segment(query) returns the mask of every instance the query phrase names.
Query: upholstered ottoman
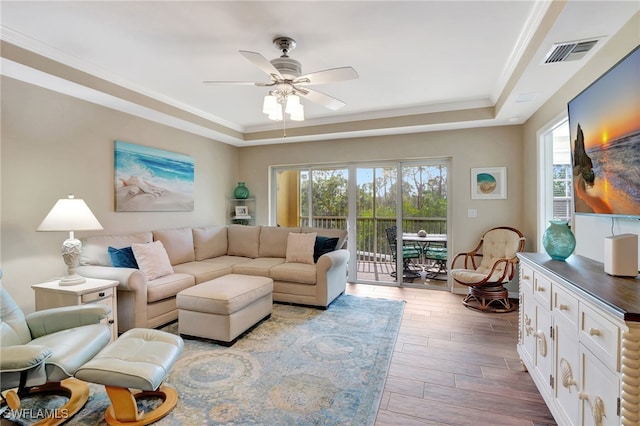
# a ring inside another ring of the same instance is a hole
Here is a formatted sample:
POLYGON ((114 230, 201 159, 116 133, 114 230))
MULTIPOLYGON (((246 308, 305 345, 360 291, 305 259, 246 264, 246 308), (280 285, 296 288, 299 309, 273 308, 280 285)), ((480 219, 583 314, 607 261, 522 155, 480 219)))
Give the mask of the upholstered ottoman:
POLYGON ((229 274, 194 286, 186 289, 177 294, 176 302, 178 310, 178 328, 181 335, 200 337, 214 340, 226 346, 232 346, 239 336, 262 320, 271 316, 272 306, 273 279, 264 277, 235 274, 229 274))
POLYGON ((125 332, 114 342, 105 347, 93 358, 77 370, 74 376, 80 380, 104 385, 112 405, 105 411, 105 419, 109 425, 145 425, 155 422, 169 413, 176 405, 178 398, 177 392, 172 388, 161 384, 177 360, 183 349, 183 340, 179 336, 159 330, 137 328, 125 332), (159 397, 163 402, 156 408, 148 412, 138 412, 136 399, 151 397, 159 397), (133 394, 131 389, 142 390, 133 394))

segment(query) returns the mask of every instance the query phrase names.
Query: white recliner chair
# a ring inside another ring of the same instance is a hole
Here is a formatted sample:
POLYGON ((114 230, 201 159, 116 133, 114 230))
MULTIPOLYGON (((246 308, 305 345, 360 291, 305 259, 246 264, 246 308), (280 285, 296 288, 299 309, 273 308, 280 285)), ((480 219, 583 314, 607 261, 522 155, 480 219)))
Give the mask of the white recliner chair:
POLYGON ((20 399, 34 393, 43 392, 64 394, 69 400, 56 411, 66 413, 65 418, 56 419, 48 418, 39 422, 49 425, 59 424, 69 419, 83 407, 89 397, 89 387, 85 382, 72 378, 77 369, 90 360, 111 341, 111 331, 107 325, 99 322, 111 311, 107 306, 94 304, 64 307, 35 312, 26 316, 14 300, 4 288, 0 288, 0 318, 1 322, 0 349, 0 379, 2 394, 1 404, 17 411, 20 406, 20 399))

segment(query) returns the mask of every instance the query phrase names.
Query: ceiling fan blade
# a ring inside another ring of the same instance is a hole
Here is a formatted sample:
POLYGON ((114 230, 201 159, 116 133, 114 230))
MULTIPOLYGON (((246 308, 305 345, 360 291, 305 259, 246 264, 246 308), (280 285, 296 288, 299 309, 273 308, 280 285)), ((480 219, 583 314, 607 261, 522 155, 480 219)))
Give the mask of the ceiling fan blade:
POLYGON ((347 104, 335 98, 325 94, 317 91, 304 88, 296 88, 296 93, 304 98, 332 110, 337 110, 341 108, 347 104))
POLYGON ((205 80, 202 84, 209 85, 241 85, 264 86, 272 86, 276 83, 270 82, 260 82, 238 81, 219 81, 205 80))
POLYGON ((295 79, 294 83, 299 84, 322 84, 355 79, 359 77, 358 73, 351 67, 340 67, 311 73, 300 76, 295 79))
POLYGON ((203 81, 203 84, 210 85, 219 85, 217 84, 224 85, 256 85, 256 83, 254 82, 242 81, 216 81, 207 80, 203 81))
POLYGON ((239 52, 247 59, 267 74, 276 78, 283 78, 279 71, 262 55, 260 53, 240 50, 239 52))

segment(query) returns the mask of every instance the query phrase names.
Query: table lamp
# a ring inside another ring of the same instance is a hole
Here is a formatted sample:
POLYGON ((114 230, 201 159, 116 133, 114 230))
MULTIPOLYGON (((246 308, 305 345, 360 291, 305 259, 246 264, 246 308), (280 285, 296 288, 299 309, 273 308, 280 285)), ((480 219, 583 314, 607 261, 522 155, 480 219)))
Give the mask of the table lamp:
POLYGON ((74 237, 74 231, 102 230, 103 228, 91 211, 83 199, 75 199, 72 194, 66 199, 59 199, 42 222, 37 229, 37 231, 69 231, 69 238, 63 242, 62 249, 62 254, 64 261, 68 268, 67 276, 60 279, 59 286, 67 286, 81 284, 85 282, 85 278, 75 273, 78 266, 82 246, 80 241, 74 237))

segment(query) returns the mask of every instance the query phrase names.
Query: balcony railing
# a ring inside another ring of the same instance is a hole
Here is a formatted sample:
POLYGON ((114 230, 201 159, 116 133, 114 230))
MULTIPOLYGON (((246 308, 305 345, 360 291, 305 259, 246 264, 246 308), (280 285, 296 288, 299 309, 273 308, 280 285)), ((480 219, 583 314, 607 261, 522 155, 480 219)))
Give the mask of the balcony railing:
MULTIPOLYGON (((395 218, 380 218, 362 217, 356 219, 356 241, 357 262, 392 262, 391 250, 387 240, 386 229, 397 224, 395 218)), ((402 218, 402 231, 409 233, 416 233, 420 230, 424 230, 430 234, 447 234, 447 223, 446 218, 429 218, 420 217, 416 218, 402 218)), ((334 216, 313 216, 311 226, 307 217, 301 218, 301 226, 310 226, 329 229, 346 229, 348 220, 344 217, 334 216)), ((354 244, 353 237, 351 237, 347 244, 354 244)))

